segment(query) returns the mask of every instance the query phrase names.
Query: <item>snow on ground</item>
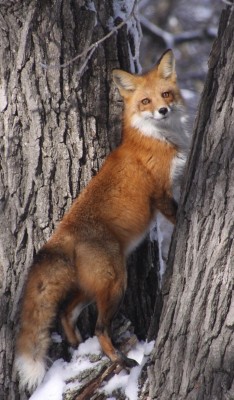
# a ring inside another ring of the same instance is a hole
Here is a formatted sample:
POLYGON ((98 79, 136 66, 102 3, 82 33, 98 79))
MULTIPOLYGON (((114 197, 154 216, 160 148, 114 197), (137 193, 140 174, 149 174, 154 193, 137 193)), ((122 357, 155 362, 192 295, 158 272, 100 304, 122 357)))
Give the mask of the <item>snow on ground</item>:
MULTIPOLYGON (((78 390, 85 375, 89 379, 92 375, 92 371, 99 366, 101 362, 109 362, 106 356, 103 356, 97 336, 86 340, 84 343, 80 344, 78 350, 72 350, 72 357, 70 362, 67 362, 62 359, 56 360, 47 372, 42 383, 31 396, 29 400, 62 400, 64 393, 69 391, 78 390)), ((112 377, 99 388, 99 392, 105 393, 108 399, 116 400, 113 394, 118 388, 128 400, 137 400, 138 396, 138 378, 144 365, 145 365, 153 348, 154 342, 137 342, 135 346, 128 352, 128 357, 135 359, 139 364, 139 366, 134 367, 129 371, 123 369, 112 377)))

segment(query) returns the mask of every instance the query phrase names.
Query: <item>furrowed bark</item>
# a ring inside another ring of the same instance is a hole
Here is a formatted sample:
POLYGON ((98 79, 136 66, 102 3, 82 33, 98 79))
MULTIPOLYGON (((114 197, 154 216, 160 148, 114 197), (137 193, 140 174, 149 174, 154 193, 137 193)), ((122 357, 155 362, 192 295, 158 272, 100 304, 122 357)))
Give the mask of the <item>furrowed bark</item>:
POLYGON ((233 269, 234 255, 233 238, 234 152, 233 129, 233 102, 234 82, 233 78, 234 48, 233 36, 234 8, 230 6, 222 13, 218 37, 214 43, 209 60, 209 70, 196 121, 192 150, 175 233, 170 256, 167 280, 164 290, 164 304, 158 336, 153 357, 153 366, 149 369, 150 385, 149 395, 151 399, 174 400, 225 400, 234 398, 234 380, 233 365, 234 343, 233 332, 234 326, 233 301, 233 269))

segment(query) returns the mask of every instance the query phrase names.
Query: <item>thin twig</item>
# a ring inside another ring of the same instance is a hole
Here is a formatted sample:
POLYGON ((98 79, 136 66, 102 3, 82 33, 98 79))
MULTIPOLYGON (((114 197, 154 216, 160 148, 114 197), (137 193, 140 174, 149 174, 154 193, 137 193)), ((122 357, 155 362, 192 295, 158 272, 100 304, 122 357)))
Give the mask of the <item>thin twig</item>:
POLYGON ((187 41, 196 40, 200 40, 206 36, 207 37, 215 38, 217 36, 217 32, 215 29, 209 28, 199 30, 187 31, 182 32, 174 35, 160 28, 156 25, 147 19, 147 18, 140 14, 140 21, 143 27, 149 31, 152 34, 162 39, 164 42, 167 48, 173 47, 176 43, 179 43, 187 41))
POLYGON ((145 17, 141 14, 139 16, 141 25, 145 27, 147 29, 152 33, 158 37, 162 38, 168 48, 173 47, 174 43, 174 38, 172 34, 160 28, 153 23, 151 22, 145 17))
POLYGON ((222 0, 223 3, 227 5, 232 6, 233 4, 233 2, 231 1, 226 0, 222 0))
POLYGON ((138 8, 139 10, 144 9, 147 5, 148 7, 149 0, 141 0, 140 2, 139 0, 138 8))
POLYGON ((82 75, 83 72, 88 62, 91 58, 93 54, 96 49, 96 47, 93 47, 90 51, 87 57, 82 65, 79 69, 77 73, 78 75, 82 75))
POLYGON ((79 71, 83 71, 84 68, 87 63, 86 61, 88 61, 91 57, 93 53, 98 47, 98 46, 109 38, 115 33, 123 27, 133 16, 136 8, 137 2, 139 0, 135 0, 133 6, 132 10, 127 18, 116 26, 110 32, 100 39, 92 44, 81 53, 80 53, 66 63, 60 64, 46 65, 48 64, 41 63, 42 68, 46 69, 57 68, 66 68, 77 60, 83 57, 86 57, 88 53, 92 53, 88 55, 88 58, 82 66, 79 71))

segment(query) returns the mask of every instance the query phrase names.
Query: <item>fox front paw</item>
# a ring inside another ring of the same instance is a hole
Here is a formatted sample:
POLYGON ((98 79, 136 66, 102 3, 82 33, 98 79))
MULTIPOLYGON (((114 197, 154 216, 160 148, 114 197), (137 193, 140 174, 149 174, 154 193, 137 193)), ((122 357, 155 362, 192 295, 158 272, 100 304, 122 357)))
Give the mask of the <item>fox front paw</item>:
POLYGON ((129 358, 125 355, 122 352, 118 351, 118 363, 125 367, 130 368, 132 368, 139 365, 137 361, 133 359, 129 358))

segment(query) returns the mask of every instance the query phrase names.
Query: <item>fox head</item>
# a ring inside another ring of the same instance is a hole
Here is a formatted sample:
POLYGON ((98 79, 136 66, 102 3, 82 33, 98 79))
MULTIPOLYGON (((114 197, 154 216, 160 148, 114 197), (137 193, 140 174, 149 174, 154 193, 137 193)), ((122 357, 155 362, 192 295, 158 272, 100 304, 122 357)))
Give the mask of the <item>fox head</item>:
POLYGON ((120 70, 113 70, 113 78, 124 100, 125 106, 125 116, 124 121, 125 125, 137 129, 143 134, 147 136, 152 136, 156 138, 165 138, 167 131, 173 128, 177 131, 181 130, 181 117, 185 116, 184 102, 177 84, 174 56, 172 50, 167 50, 162 56, 154 68, 145 74, 141 75, 136 75, 120 70))

